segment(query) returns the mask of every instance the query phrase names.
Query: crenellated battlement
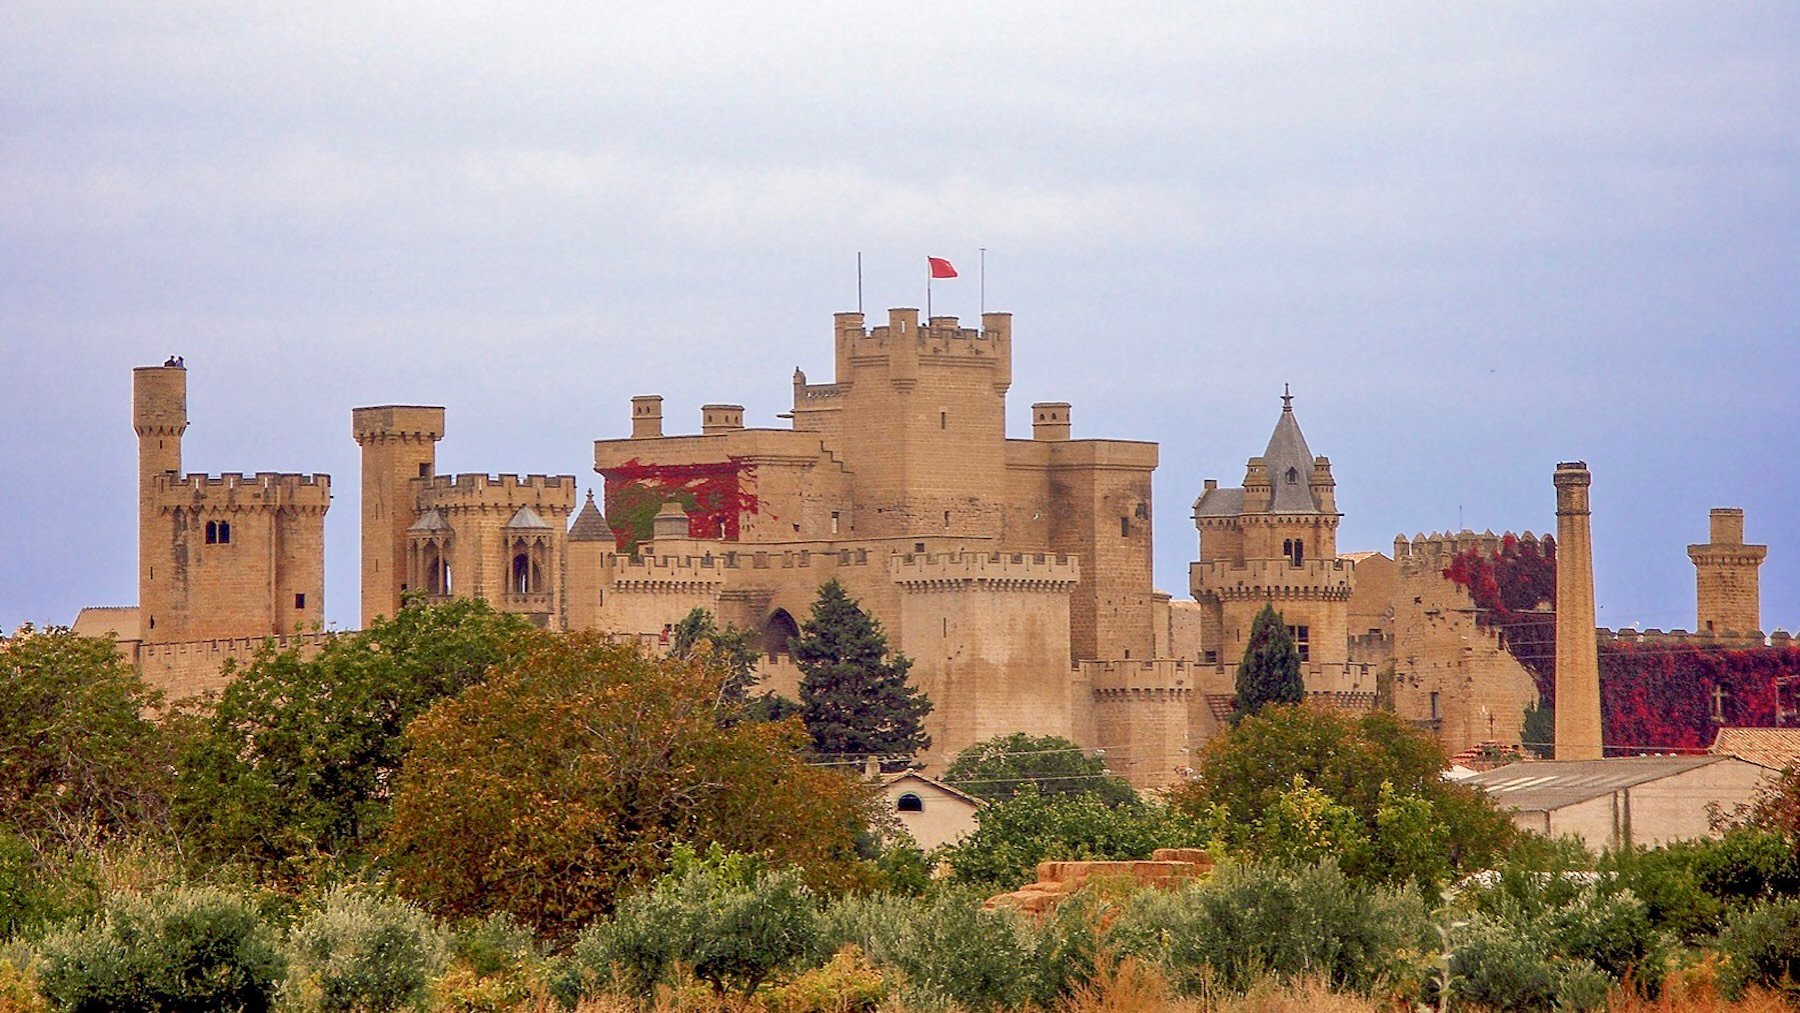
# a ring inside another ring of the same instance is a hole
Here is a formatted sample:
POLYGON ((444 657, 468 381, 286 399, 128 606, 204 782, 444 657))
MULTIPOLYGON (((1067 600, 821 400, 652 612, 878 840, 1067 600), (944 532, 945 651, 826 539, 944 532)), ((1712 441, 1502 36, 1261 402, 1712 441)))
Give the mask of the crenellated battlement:
POLYGON ((1109 695, 1190 693, 1198 686, 1198 679, 1202 672, 1210 672, 1215 668, 1179 659, 1083 661, 1080 667, 1095 694, 1109 695))
POLYGON ((1196 593, 1211 596, 1220 600, 1277 599, 1347 600, 1351 594, 1355 565, 1353 561, 1337 557, 1328 559, 1309 559, 1296 566, 1284 559, 1260 559, 1243 561, 1219 560, 1190 563, 1190 582, 1196 593))
POLYGON ((1019 590, 1068 591, 1080 581, 1080 569, 1078 557, 1048 553, 946 552, 942 553, 905 553, 890 557, 888 565, 892 579, 908 590, 936 590, 979 585, 998 589, 1019 590))
POLYGON ((229 473, 214 475, 198 473, 177 476, 171 472, 157 478, 152 491, 160 509, 181 508, 235 509, 276 508, 322 510, 328 508, 330 500, 330 475, 320 474, 259 472, 252 475, 229 473))
POLYGON ((439 475, 414 480, 421 507, 471 508, 494 508, 549 504, 573 510, 577 491, 576 477, 571 475, 473 474, 439 475))
POLYGON ((1403 571, 1445 569, 1456 556, 1472 550, 1487 558, 1500 550, 1509 538, 1515 540, 1520 546, 1534 550, 1544 543, 1555 541, 1547 535, 1541 538, 1528 530, 1521 534, 1509 532, 1497 534, 1490 529, 1480 533, 1465 529, 1459 532, 1435 532, 1429 535, 1417 534, 1409 541, 1404 535, 1397 535, 1394 541, 1394 559, 1403 571))
POLYGON ((1612 643, 1645 646, 1690 646, 1700 648, 1739 649, 1761 647, 1784 648, 1794 646, 1795 638, 1789 631, 1779 629, 1766 635, 1763 631, 1705 631, 1691 632, 1681 629, 1665 631, 1657 628, 1638 629, 1632 628, 1613 629, 1596 628, 1596 636, 1600 644, 1612 643))

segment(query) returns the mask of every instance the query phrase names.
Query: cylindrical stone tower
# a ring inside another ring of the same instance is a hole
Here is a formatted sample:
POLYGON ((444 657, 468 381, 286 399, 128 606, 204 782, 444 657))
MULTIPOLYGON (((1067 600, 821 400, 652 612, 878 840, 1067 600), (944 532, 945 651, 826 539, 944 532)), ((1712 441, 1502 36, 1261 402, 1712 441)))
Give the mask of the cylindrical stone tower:
POLYGON ((1591 476, 1584 461, 1559 463, 1554 478, 1557 501, 1556 589, 1555 756, 1557 760, 1600 759, 1603 755, 1602 724, 1598 673, 1595 596, 1593 574, 1589 491, 1591 476))
POLYGON ((139 484, 140 518, 139 531, 138 600, 144 641, 162 642, 171 630, 167 589, 174 576, 168 561, 172 556, 172 522, 160 522, 155 481, 166 473, 179 476, 182 465, 182 436, 188 424, 186 405, 186 371, 182 365, 140 367, 133 370, 133 425, 139 441, 139 484))

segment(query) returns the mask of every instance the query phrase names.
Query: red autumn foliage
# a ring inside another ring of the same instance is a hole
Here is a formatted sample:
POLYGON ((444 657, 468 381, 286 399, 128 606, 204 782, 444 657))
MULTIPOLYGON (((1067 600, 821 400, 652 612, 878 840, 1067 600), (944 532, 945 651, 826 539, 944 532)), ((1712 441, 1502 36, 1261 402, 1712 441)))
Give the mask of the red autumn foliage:
MULTIPOLYGON (((1764 727, 1775 725, 1779 677, 1800 674, 1800 647, 1721 648, 1663 640, 1649 643, 1603 642, 1598 646, 1604 735, 1610 753, 1620 754, 1654 750, 1702 750, 1710 744, 1719 726, 1764 727)), ((1508 535, 1499 550, 1485 556, 1473 549, 1455 556, 1444 577, 1467 588, 1476 606, 1478 625, 1499 630, 1502 646, 1532 673, 1545 704, 1553 706, 1555 674, 1555 613, 1533 610, 1555 601, 1555 556, 1553 540, 1545 538, 1540 552, 1508 535)))
POLYGON ((735 457, 722 462, 691 464, 646 464, 634 459, 601 471, 605 479, 605 512, 620 551, 633 551, 640 542, 650 539, 653 519, 664 503, 674 500, 681 503, 688 516, 690 538, 733 541, 739 539, 742 516, 759 512, 757 497, 747 489, 755 467, 735 457))

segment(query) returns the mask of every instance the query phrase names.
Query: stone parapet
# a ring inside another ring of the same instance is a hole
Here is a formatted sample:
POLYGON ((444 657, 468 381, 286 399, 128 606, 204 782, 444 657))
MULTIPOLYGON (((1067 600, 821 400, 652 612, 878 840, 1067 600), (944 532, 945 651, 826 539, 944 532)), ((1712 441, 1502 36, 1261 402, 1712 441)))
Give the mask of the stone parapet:
POLYGON ((909 590, 942 589, 966 587, 984 587, 997 590, 1035 590, 1067 593, 1080 580, 1080 566, 1076 557, 1049 553, 947 552, 943 553, 908 553, 891 556, 888 563, 890 575, 896 583, 909 590))
POLYGON ((1542 540, 1529 530, 1515 536, 1510 533, 1496 534, 1491 530, 1478 533, 1465 529, 1459 532, 1435 532, 1429 535, 1417 534, 1409 540, 1402 535, 1394 539, 1394 557, 1403 573, 1446 569, 1457 555, 1473 550, 1485 557, 1491 556, 1501 548, 1508 537, 1514 537, 1522 547, 1537 548, 1542 540))
POLYGON ((482 504, 506 505, 519 502, 520 494, 565 494, 572 505, 576 492, 576 477, 571 475, 509 474, 476 474, 440 475, 415 480, 423 503, 431 505, 482 504))
POLYGON ((239 473, 164 475, 155 481, 151 495, 157 509, 202 509, 237 510, 273 507, 324 512, 330 504, 330 475, 320 474, 258 472, 252 476, 239 473))
POLYGON ((1352 592, 1354 562, 1339 557, 1327 559, 1310 559, 1296 566, 1282 559, 1257 559, 1242 561, 1220 560, 1190 563, 1190 579, 1195 594, 1221 600, 1348 600, 1352 592))

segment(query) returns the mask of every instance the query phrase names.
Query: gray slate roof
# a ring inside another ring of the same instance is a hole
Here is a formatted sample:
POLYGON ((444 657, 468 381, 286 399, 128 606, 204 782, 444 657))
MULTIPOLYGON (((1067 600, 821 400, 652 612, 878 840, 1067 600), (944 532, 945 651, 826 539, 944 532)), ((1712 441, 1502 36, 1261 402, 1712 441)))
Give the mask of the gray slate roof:
POLYGON ((450 529, 450 525, 446 522, 442 515, 436 508, 432 508, 419 517, 408 529, 412 531, 445 531, 450 529))
POLYGON ((552 528, 536 511, 529 506, 521 506, 505 526, 506 529, 529 529, 536 530, 552 528))
POLYGON ((568 540, 574 542, 603 541, 614 541, 614 535, 604 517, 597 507, 591 489, 584 505, 578 513, 567 535, 568 540))
MULTIPOLYGON (((1314 465, 1314 459, 1290 406, 1285 404, 1263 456, 1272 490, 1269 513, 1321 513, 1310 486, 1314 465)), ((1243 513, 1244 493, 1243 488, 1216 488, 1204 491, 1194 504, 1194 513, 1196 517, 1235 516, 1243 513)))
POLYGON ((1270 513, 1316 513, 1320 510, 1312 495, 1310 485, 1314 464, 1314 458, 1299 427, 1290 406, 1285 406, 1263 455, 1272 489, 1270 513))
POLYGON ((1243 488, 1214 488, 1204 492, 1194 505, 1195 516, 1234 516, 1242 512, 1244 492, 1243 488))
POLYGON ((1598 760, 1520 762, 1489 770, 1462 780, 1462 784, 1482 787, 1498 805, 1522 811, 1550 811, 1603 796, 1617 790, 1635 787, 1720 762, 1740 762, 1731 757, 1712 755, 1621 757, 1598 760))

